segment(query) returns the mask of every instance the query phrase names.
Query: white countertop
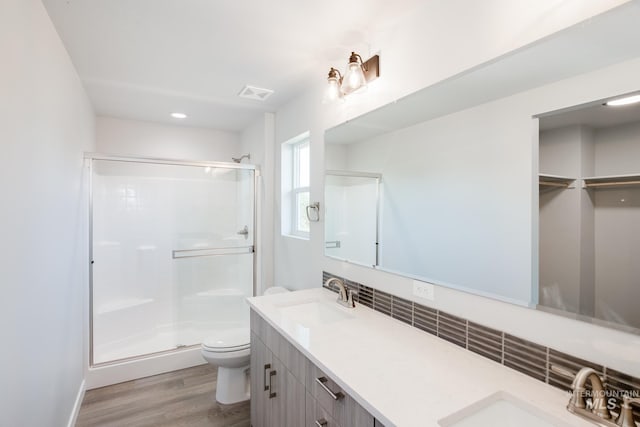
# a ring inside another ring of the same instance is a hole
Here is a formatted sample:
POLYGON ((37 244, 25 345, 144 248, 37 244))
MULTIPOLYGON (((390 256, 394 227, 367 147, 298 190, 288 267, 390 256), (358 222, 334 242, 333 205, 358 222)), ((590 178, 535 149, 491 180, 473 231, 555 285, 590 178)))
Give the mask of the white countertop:
POLYGON ((594 426, 566 410, 569 394, 390 317, 361 305, 349 310, 335 303, 336 294, 323 288, 315 288, 296 292, 249 298, 251 307, 358 402, 387 427, 438 426, 438 421, 464 408, 497 392, 504 391, 538 408, 568 426, 594 426), (281 307, 298 302, 315 300, 333 302, 337 309, 354 317, 328 323, 302 324, 292 321, 282 313, 281 307))

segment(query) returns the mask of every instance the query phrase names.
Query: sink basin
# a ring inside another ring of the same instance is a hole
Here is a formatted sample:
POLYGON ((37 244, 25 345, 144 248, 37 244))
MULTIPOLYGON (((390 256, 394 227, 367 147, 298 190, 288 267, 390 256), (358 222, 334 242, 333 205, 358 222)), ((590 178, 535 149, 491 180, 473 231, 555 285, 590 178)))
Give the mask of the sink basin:
POLYGON ((491 395, 440 420, 439 425, 443 427, 484 427, 488 426, 497 427, 551 427, 566 426, 568 425, 533 405, 502 391, 491 395))
POLYGON ((326 324, 348 319, 355 317, 350 314, 336 304, 332 302, 313 300, 293 303, 278 306, 279 311, 283 317, 303 326, 309 327, 320 324, 326 324))

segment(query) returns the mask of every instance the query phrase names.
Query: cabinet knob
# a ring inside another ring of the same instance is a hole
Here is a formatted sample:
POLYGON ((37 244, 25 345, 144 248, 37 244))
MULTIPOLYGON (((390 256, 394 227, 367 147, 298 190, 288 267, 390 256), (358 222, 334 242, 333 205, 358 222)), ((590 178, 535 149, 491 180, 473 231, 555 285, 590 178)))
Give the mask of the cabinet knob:
POLYGON ((328 423, 323 417, 322 419, 316 420, 315 421, 316 426, 320 427, 324 427, 328 425, 328 423))

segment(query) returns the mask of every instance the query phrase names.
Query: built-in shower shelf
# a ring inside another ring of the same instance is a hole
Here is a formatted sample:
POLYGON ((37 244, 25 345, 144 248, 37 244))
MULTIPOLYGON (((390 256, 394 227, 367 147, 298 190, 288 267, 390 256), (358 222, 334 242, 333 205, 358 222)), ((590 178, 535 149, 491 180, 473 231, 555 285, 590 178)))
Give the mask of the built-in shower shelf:
POLYGON ((130 299, 125 299, 111 302, 100 305, 97 310, 97 314, 105 314, 124 310, 143 305, 150 303, 154 301, 154 299, 148 298, 132 298, 130 299))
POLYGON ((224 288, 220 289, 213 289, 196 293, 196 296, 205 297, 233 296, 244 296, 246 295, 242 290, 233 288, 224 288))

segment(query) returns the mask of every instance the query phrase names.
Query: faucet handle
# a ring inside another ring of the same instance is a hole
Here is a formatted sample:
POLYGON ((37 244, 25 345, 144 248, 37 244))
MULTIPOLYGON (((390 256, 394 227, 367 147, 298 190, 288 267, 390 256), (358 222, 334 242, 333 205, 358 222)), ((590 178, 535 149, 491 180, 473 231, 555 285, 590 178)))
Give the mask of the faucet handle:
POLYGON ((358 292, 354 290, 350 289, 348 291, 348 295, 347 302, 350 307, 355 307, 355 303, 354 296, 358 296, 358 292))
POLYGON ((623 402, 621 406, 620 414, 616 421, 616 425, 622 427, 637 427, 634 418, 632 407, 633 404, 640 405, 640 398, 632 398, 628 396, 623 396, 623 402))

